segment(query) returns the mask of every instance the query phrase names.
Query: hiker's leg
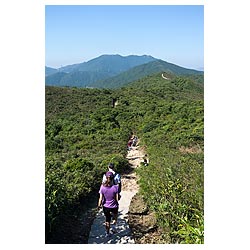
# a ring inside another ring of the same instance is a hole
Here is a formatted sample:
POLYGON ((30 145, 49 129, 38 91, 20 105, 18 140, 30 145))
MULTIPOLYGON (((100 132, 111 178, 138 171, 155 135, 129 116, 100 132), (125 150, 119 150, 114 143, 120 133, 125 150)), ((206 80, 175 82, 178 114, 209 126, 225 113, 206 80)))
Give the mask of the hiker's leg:
POLYGON ((113 215, 114 223, 112 224, 116 225, 117 224, 118 212, 118 208, 114 208, 116 209, 113 209, 113 215))
POLYGON ((117 224, 117 220, 118 214, 115 214, 113 215, 114 223, 112 224, 116 225, 117 224))
POLYGON ((113 221, 112 225, 111 230, 113 233, 117 233, 117 224, 118 212, 118 208, 114 208, 112 209, 113 217, 113 221))
POLYGON ((109 234, 110 227, 111 217, 110 209, 108 208, 103 207, 103 209, 106 219, 105 224, 106 232, 109 234))
POLYGON ((106 220, 105 226, 107 234, 109 234, 110 228, 110 222, 107 222, 106 220))

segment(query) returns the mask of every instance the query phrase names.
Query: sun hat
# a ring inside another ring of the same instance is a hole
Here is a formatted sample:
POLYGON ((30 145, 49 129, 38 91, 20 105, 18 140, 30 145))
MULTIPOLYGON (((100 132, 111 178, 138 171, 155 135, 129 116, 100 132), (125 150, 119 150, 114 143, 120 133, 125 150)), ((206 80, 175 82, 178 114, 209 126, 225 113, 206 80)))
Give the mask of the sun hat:
POLYGON ((113 177, 113 173, 109 171, 107 173, 106 171, 106 175, 105 173, 106 177, 108 177, 112 178, 113 177))

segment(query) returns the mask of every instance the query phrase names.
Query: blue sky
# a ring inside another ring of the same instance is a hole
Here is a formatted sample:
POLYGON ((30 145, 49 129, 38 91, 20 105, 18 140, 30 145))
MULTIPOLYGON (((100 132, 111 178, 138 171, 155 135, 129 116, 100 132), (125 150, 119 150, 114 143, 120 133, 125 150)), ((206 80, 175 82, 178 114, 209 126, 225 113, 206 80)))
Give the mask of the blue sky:
POLYGON ((149 55, 184 67, 198 69, 203 68, 204 64, 204 9, 203 5, 130 5, 60 5, 47 5, 45 8, 45 61, 46 66, 57 68, 67 65, 87 61, 104 54, 119 54, 125 56, 133 54, 136 55, 149 55))

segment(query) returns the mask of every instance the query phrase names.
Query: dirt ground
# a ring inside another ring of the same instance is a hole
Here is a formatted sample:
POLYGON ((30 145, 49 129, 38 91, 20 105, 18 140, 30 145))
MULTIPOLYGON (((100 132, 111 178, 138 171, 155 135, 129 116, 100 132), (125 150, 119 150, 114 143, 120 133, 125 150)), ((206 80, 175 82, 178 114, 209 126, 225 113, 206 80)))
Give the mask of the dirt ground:
POLYGON ((156 217, 154 213, 148 209, 142 198, 139 194, 136 194, 133 198, 130 204, 129 211, 129 225, 132 231, 133 236, 136 244, 161 244, 170 243, 170 238, 169 238, 167 233, 162 231, 161 229, 157 227, 156 221, 156 217))

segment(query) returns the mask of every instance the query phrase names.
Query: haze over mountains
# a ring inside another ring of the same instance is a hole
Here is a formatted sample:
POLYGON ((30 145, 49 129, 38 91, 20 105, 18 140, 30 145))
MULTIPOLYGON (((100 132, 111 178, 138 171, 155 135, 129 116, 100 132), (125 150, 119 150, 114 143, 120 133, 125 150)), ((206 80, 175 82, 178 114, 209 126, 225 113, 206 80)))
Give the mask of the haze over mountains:
POLYGON ((113 55, 103 55, 86 62, 66 66, 58 69, 47 67, 45 67, 45 84, 52 86, 86 87, 107 88, 115 88, 120 87, 128 83, 149 75, 156 73, 163 72, 180 75, 203 74, 203 71, 199 71, 191 69, 184 68, 177 65, 166 62, 147 55, 140 56, 134 55, 127 56, 113 55))

